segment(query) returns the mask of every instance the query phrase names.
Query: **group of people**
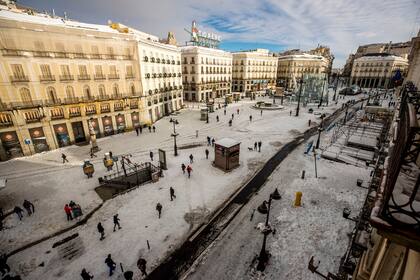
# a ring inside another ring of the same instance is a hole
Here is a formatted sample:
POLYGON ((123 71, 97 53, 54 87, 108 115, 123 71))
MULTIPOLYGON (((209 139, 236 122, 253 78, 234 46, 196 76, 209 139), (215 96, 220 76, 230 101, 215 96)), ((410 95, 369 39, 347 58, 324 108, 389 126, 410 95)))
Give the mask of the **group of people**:
POLYGON ((258 152, 262 152, 261 151, 262 142, 260 141, 256 142, 254 142, 254 150, 256 151, 258 148, 258 152))
MULTIPOLYGON (((120 224, 120 219, 117 213, 113 217, 113 224, 114 224, 113 228, 113 232, 117 231, 116 230, 117 227, 119 231, 122 228, 120 224)), ((105 230, 100 221, 97 225, 97 229, 100 235, 100 241, 104 240, 105 238, 105 230)))
MULTIPOLYGON (((109 253, 104 262, 106 265, 109 271, 109 276, 112 276, 117 266, 116 262, 113 260, 111 254, 110 255, 109 253)), ((140 257, 137 262, 137 266, 138 268, 141 272, 143 276, 147 276, 147 273, 146 268, 147 262, 144 258, 140 257)), ((94 278, 94 276, 84 268, 83 268, 81 272, 81 276, 83 280, 90 280, 94 278)), ((128 271, 123 272, 124 279, 127 280, 133 280, 134 274, 134 272, 130 270, 126 270, 128 271)))
POLYGON ((65 204, 64 208, 65 214, 66 212, 67 221, 70 221, 74 219, 72 218, 76 218, 79 217, 83 215, 81 208, 81 206, 73 201, 69 201, 71 202, 69 204, 65 204))
MULTIPOLYGON (((27 212, 28 216, 31 216, 35 211, 34 204, 29 201, 25 199, 23 203, 23 207, 27 212)), ((22 220, 23 216, 23 214, 24 210, 18 206, 15 206, 13 212, 18 216, 19 220, 22 220)))
POLYGON ((211 146, 209 145, 214 146, 215 142, 215 138, 211 138, 210 136, 207 136, 207 145, 209 146, 211 146))
MULTIPOLYGON (((135 127, 136 134, 138 137, 140 133, 141 134, 143 130, 143 127, 140 125, 135 127)), ((154 125, 152 126, 149 125, 148 128, 149 132, 152 132, 152 129, 155 134, 156 131, 156 127, 154 125)))

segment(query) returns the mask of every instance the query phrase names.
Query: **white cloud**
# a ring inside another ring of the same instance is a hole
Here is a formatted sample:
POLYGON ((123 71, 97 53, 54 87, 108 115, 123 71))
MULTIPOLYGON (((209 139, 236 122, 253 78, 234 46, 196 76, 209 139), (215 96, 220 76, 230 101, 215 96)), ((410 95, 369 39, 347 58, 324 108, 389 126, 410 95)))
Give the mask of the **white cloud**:
POLYGON ((420 0, 298 0, 200 0, 155 0, 151 1, 141 0, 94 0, 86 1, 76 0, 72 1, 62 0, 29 0, 21 2, 43 9, 71 10, 73 18, 105 23, 107 19, 118 20, 139 29, 162 37, 166 36, 167 31, 174 31, 179 42, 185 42, 188 38, 188 34, 182 29, 189 28, 192 20, 196 19, 203 28, 220 34, 224 40, 247 42, 256 42, 276 44, 290 48, 297 48, 308 49, 320 44, 328 45, 336 56, 336 66, 342 66, 348 54, 355 51, 359 45, 373 42, 408 41, 410 37, 416 34, 419 27, 419 20, 416 16, 420 6, 420 0))

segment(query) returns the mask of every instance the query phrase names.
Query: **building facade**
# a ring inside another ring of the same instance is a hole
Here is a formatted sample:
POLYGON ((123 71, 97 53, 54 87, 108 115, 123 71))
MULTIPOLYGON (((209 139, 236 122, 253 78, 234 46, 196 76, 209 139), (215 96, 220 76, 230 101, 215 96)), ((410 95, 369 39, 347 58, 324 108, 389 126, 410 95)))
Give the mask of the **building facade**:
POLYGON ((412 82, 419 90, 420 86, 420 29, 416 37, 412 38, 411 43, 412 46, 411 51, 409 57, 409 67, 407 75, 407 80, 412 82))
POLYGON ((329 62, 325 57, 318 55, 313 55, 305 53, 282 55, 278 57, 277 80, 277 86, 284 87, 285 90, 298 88, 298 81, 302 76, 304 74, 320 74, 320 78, 326 75, 326 72, 329 66, 329 62))
MULTIPOLYGON (((147 45, 143 42, 159 40, 151 35, 114 24, 109 26, 83 23, 33 12, 27 13, 21 10, 0 6, 0 37, 1 43, 0 65, 0 159, 5 160, 16 156, 27 155, 73 144, 87 142, 90 138, 89 124, 99 137, 106 136, 126 131, 141 125, 147 125, 169 112, 171 107, 166 100, 170 98, 163 92, 150 92, 150 85, 143 74, 147 69, 143 60, 143 55, 147 45)), ((182 106, 182 94, 178 91, 176 95, 177 106, 172 105, 172 110, 182 106)), ((180 53, 172 50, 176 61, 180 62, 180 53)), ((176 75, 179 82, 175 85, 181 85, 180 68, 176 75)), ((154 49, 159 49, 157 43, 153 43, 154 49)), ((168 70, 159 68, 161 72, 168 70)))
POLYGON ((277 71, 277 64, 278 58, 265 49, 257 49, 251 51, 237 52, 233 53, 232 85, 232 91, 241 93, 241 96, 251 96, 253 93, 263 91, 267 89, 275 89, 276 85, 277 71))
POLYGON ((186 46, 181 48, 182 54, 182 71, 184 90, 184 99, 189 101, 202 102, 207 101, 213 98, 224 97, 231 92, 232 72, 232 53, 217 49, 195 46, 186 46))
POLYGON ((363 88, 387 88, 391 87, 391 80, 399 70, 404 77, 408 68, 408 60, 404 58, 384 53, 381 54, 374 54, 368 55, 355 59, 353 65, 350 80, 350 85, 356 84, 363 88))

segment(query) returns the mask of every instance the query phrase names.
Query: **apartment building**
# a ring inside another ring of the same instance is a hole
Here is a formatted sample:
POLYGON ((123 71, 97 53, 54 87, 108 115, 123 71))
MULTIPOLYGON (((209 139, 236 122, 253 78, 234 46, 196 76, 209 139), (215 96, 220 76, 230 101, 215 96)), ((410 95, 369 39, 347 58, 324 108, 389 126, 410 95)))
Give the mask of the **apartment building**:
POLYGON ((266 49, 257 49, 252 51, 237 52, 233 53, 232 85, 232 91, 240 93, 242 97, 245 96, 251 96, 254 94, 258 94, 268 89, 275 89, 277 73, 277 63, 278 59, 266 49))
POLYGON ((76 143, 83 143, 89 141, 89 122, 99 137, 120 133, 141 125, 147 125, 182 106, 182 93, 180 63, 180 53, 175 47, 159 43, 157 37, 116 24, 104 25, 89 24, 43 14, 39 14, 33 11, 28 12, 11 7, 0 6, 0 38, 1 42, 0 65, 0 159, 5 160, 16 156, 27 155, 76 143), (159 65, 145 62, 145 56, 165 58, 164 67, 161 59, 159 65), (147 74, 156 75, 158 80, 150 81, 147 74))
POLYGON ((231 93, 232 69, 232 53, 217 49, 195 46, 186 46, 181 48, 182 56, 182 72, 184 88, 184 99, 189 101, 202 102, 207 101, 214 98, 223 97, 231 93))

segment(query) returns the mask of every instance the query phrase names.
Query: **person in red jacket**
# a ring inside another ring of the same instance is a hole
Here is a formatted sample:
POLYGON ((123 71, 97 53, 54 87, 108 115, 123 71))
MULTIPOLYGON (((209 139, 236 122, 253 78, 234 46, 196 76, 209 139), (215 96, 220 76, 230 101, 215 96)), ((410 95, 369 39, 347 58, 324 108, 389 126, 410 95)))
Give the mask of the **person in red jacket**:
POLYGON ((191 173, 192 169, 193 168, 189 165, 187 166, 188 178, 190 178, 191 173))
POLYGON ((73 220, 72 213, 72 209, 67 203, 64 208, 64 210, 67 216, 67 219, 68 221, 73 220))

